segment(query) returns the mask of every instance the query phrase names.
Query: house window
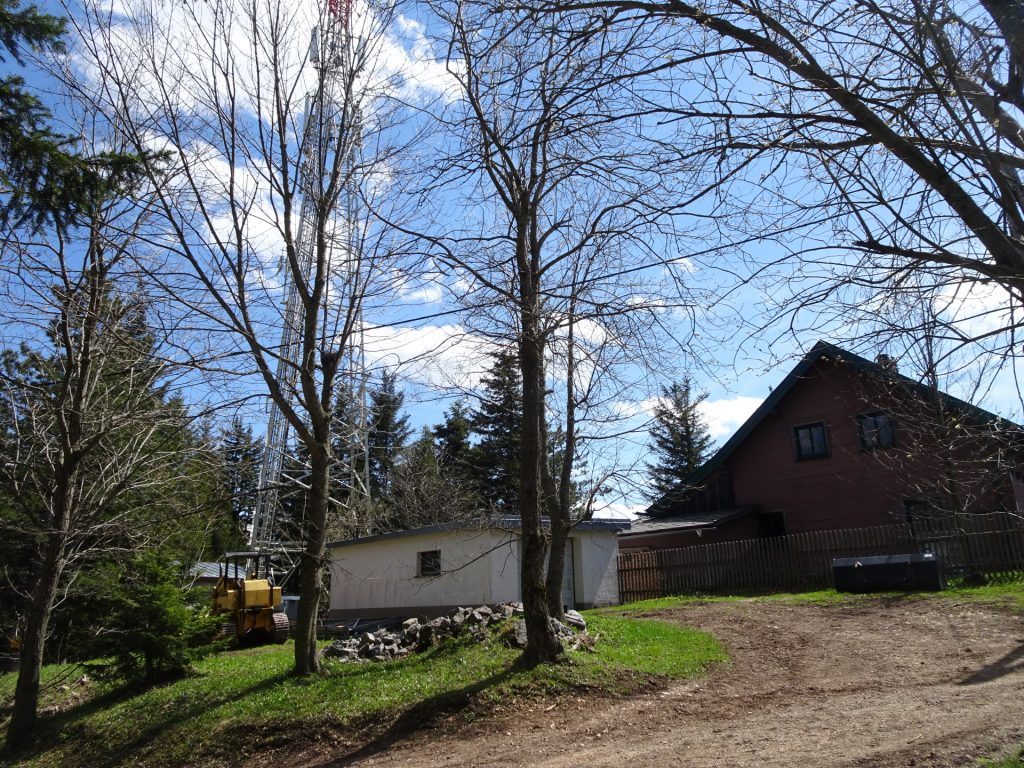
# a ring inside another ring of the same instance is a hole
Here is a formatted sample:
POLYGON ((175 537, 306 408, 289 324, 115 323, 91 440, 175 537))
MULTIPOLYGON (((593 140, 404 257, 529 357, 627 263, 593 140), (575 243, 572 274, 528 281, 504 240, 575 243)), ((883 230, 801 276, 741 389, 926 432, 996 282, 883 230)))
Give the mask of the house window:
POLYGON ((758 536, 762 538, 785 536, 787 532, 786 529, 785 512, 781 510, 767 511, 758 512, 756 517, 758 536))
POLYGON ((817 422, 798 426, 793 428, 796 457, 799 460, 825 457, 829 456, 827 439, 824 422, 817 422))
POLYGON ((858 416, 858 431, 861 448, 865 450, 871 450, 876 448, 893 446, 895 442, 894 426, 891 417, 883 412, 874 412, 858 416))
POLYGON ((441 575, 441 561, 440 550, 418 552, 418 575, 422 577, 429 577, 441 575))

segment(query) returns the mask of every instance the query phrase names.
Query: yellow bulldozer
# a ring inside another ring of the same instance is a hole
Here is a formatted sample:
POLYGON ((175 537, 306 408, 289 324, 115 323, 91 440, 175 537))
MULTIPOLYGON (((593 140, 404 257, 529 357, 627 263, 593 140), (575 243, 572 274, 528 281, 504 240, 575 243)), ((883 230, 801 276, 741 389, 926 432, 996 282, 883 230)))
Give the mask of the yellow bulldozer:
POLYGON ((289 618, 278 608, 283 604, 281 588, 274 585, 270 554, 251 551, 226 553, 219 564, 219 572, 213 595, 213 614, 225 616, 222 626, 222 636, 236 639, 239 644, 282 643, 288 639, 290 628, 289 618))

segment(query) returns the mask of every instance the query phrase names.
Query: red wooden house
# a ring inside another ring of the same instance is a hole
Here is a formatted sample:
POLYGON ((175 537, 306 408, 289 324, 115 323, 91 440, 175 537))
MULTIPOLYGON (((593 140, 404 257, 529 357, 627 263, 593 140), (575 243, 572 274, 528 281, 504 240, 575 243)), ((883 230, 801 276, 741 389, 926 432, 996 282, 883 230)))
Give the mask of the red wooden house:
POLYGON ((1024 499, 1020 482, 1014 482, 1021 428, 988 412, 902 376, 889 361, 873 362, 821 341, 799 363, 750 418, 707 463, 647 509, 646 516, 620 535, 620 549, 661 549, 808 532, 912 522, 930 515, 1015 509, 1024 499))

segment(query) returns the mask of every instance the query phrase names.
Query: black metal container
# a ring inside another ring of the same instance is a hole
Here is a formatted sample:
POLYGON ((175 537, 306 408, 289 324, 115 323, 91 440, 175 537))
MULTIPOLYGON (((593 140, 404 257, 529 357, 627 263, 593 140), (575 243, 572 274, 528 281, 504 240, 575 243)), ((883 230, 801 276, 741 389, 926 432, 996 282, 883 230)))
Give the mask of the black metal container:
POLYGON ((833 574, 835 589, 844 592, 864 592, 894 590, 925 590, 938 591, 945 588, 945 579, 939 558, 930 553, 838 558, 833 558, 833 574))

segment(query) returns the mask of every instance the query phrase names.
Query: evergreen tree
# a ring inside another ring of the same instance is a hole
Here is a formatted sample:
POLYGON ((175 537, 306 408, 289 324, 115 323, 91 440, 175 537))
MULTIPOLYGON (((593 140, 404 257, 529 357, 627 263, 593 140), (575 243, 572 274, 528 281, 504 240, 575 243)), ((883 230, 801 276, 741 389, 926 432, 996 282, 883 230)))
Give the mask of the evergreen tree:
POLYGON ((469 480, 474 476, 473 463, 473 448, 470 438, 473 428, 472 415, 463 401, 457 401, 444 414, 444 421, 434 426, 431 431, 432 436, 436 443, 437 463, 445 469, 447 474, 469 480))
POLYGON ((220 437, 219 451, 223 465, 223 474, 224 486, 229 498, 232 518, 240 536, 244 538, 251 524, 257 502, 260 470, 263 458, 263 442, 254 438, 251 427, 243 423, 241 419, 236 417, 232 421, 230 426, 220 437))
POLYGON ((656 461, 647 465, 653 489, 646 495, 653 501, 676 489, 685 477, 703 464, 709 456, 712 440, 707 427, 699 413, 698 407, 707 397, 707 393, 694 393, 690 380, 686 379, 661 388, 661 396, 654 410, 654 423, 650 430, 652 440, 651 447, 655 454, 656 461))
POLYGON ((390 494, 393 474, 402 449, 411 434, 408 415, 403 413, 404 394, 396 389, 396 378, 394 374, 384 371, 379 388, 372 390, 369 414, 368 447, 370 497, 375 500, 386 501, 390 494))
POLYGON ((519 514, 519 460, 523 419, 522 396, 522 383, 517 355, 513 352, 500 351, 492 354, 493 366, 482 379, 483 391, 479 408, 472 414, 472 429, 480 438, 473 452, 479 487, 483 499, 497 511, 504 514, 519 514))
MULTIPOLYGON (((40 101, 28 91, 23 77, 10 74, 0 78, 0 189, 5 199, 0 208, 0 218, 9 223, 28 223, 37 230, 50 221, 63 231, 89 208, 93 200, 130 186, 137 180, 140 169, 135 157, 104 152, 87 158, 68 151, 75 138, 56 133, 47 124, 51 114, 40 101)), ((23 47, 62 54, 65 25, 63 19, 43 13, 35 6, 20 7, 18 0, 0 0, 0 46, 20 65, 25 66, 21 54, 23 47)), ((0 53, 0 63, 7 64, 8 59, 0 53)))
POLYGON ((148 686, 182 677, 189 671, 193 661, 214 649, 210 644, 220 619, 208 616, 204 610, 187 602, 187 595, 180 582, 180 567, 167 552, 142 551, 117 564, 111 563, 95 569, 84 580, 89 588, 83 594, 95 614, 103 617, 103 622, 84 645, 90 658, 103 660, 88 665, 103 677, 127 683, 148 686))
POLYGON ((334 462, 332 470, 332 497, 348 500, 366 492, 358 478, 365 477, 365 460, 361 447, 356 445, 356 438, 362 425, 362 418, 358 410, 355 395, 347 385, 339 385, 334 406, 332 422, 332 455, 334 462))

